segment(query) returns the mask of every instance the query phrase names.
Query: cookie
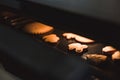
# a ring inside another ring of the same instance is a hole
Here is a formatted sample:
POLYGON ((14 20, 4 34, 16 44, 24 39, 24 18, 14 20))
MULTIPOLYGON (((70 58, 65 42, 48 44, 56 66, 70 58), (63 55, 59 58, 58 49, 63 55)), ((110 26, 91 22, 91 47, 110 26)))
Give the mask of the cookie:
POLYGON ((105 46, 102 50, 102 51, 107 53, 116 51, 116 49, 114 47, 110 46, 105 46))
POLYGON ((113 53, 112 56, 112 60, 120 60, 120 51, 117 51, 113 53))
POLYGON ((82 59, 89 60, 95 63, 99 63, 103 62, 107 60, 107 56, 106 55, 96 54, 85 54, 81 57, 84 58, 82 59))
POLYGON ((43 37, 43 38, 45 42, 53 43, 57 43, 60 39, 56 34, 50 34, 43 37))
POLYGON ((17 15, 13 13, 8 11, 5 11, 1 13, 0 14, 3 18, 3 19, 7 19, 11 17, 15 16, 17 15))
POLYGON ((72 43, 68 45, 68 49, 71 50, 75 50, 75 52, 80 53, 82 53, 84 49, 87 49, 89 47, 87 45, 83 45, 79 43, 72 43))
POLYGON ((63 36, 67 38, 68 39, 72 39, 73 38, 77 41, 83 43, 93 43, 95 41, 93 40, 82 36, 72 33, 63 33, 63 36))
POLYGON ((53 27, 46 25, 38 22, 35 22, 27 24, 24 28, 24 31, 28 32, 26 33, 35 34, 43 34, 48 32, 54 29, 53 28, 53 27))

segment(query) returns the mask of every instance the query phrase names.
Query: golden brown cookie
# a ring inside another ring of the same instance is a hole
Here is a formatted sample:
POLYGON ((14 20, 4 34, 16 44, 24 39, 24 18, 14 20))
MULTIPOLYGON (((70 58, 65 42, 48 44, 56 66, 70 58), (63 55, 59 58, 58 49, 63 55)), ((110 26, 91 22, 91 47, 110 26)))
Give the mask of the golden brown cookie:
POLYGON ((95 41, 93 40, 82 36, 72 33, 63 33, 63 36, 67 38, 68 39, 72 39, 73 38, 77 41, 83 43, 93 43, 95 41))
POLYGON ((35 22, 27 24, 24 28, 24 32, 25 31, 31 34, 43 34, 48 32, 54 29, 53 28, 53 27, 43 24, 39 22, 35 22))
POLYGON ((101 50, 104 52, 108 53, 109 52, 113 52, 117 50, 113 47, 111 46, 106 46, 101 50))
POLYGON ((99 54, 86 54, 81 57, 86 60, 90 60, 96 63, 99 63, 107 60, 107 56, 99 54))
POLYGON ((45 42, 56 43, 61 39, 55 34, 49 34, 51 35, 47 35, 42 38, 45 40, 45 42))
POLYGON ((120 51, 117 51, 113 53, 112 56, 112 60, 120 60, 120 51))
POLYGON ((68 49, 71 50, 75 50, 75 52, 79 53, 83 52, 83 50, 88 48, 88 46, 87 45, 83 45, 79 43, 72 43, 68 45, 68 49))

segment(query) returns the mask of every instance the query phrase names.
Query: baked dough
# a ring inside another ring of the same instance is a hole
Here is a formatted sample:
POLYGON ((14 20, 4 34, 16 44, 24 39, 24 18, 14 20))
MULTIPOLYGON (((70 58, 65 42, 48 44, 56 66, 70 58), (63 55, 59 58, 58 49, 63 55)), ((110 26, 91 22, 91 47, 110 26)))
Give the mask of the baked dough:
POLYGON ((53 28, 53 27, 43 24, 39 22, 35 22, 27 24, 24 28, 25 31, 31 34, 43 34, 48 32, 54 29, 53 28))
POLYGON ((84 58, 86 60, 90 60, 96 63, 99 63, 105 61, 107 58, 107 56, 99 54, 86 54, 81 57, 84 58))
POLYGON ((75 50, 75 52, 79 53, 83 52, 83 50, 88 48, 88 46, 87 45, 83 45, 79 43, 72 43, 68 45, 68 49, 71 50, 75 50))
POLYGON ((1 17, 2 15, 4 19, 7 19, 13 16, 15 16, 17 15, 11 12, 5 11, 1 13, 0 12, 1 17))
POLYGON ((51 35, 47 35, 42 38, 45 40, 45 42, 56 43, 61 39, 55 34, 49 34, 51 35))
POLYGON ((120 51, 117 51, 113 53, 112 56, 112 60, 120 60, 120 51))
POLYGON ((68 39, 72 39, 73 37, 76 41, 84 43, 93 43, 95 41, 93 40, 82 36, 72 33, 63 33, 63 36, 67 38, 68 39))
POLYGON ((111 46, 105 46, 102 50, 103 52, 107 52, 108 53, 109 52, 113 52, 117 50, 113 47, 111 46))

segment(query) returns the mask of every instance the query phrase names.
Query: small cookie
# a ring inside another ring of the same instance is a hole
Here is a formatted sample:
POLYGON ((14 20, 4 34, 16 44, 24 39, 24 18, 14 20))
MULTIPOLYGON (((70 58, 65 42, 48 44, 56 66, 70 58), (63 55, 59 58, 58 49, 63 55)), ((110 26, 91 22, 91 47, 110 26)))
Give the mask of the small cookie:
POLYGON ((112 60, 120 60, 120 51, 117 51, 113 53, 112 56, 112 60))
POLYGON ((72 33, 63 33, 63 36, 67 38, 68 39, 72 39, 73 37, 76 41, 84 43, 93 43, 95 41, 93 40, 82 36, 72 33))
POLYGON ((83 50, 88 48, 88 46, 87 45, 83 45, 79 43, 72 43, 68 45, 68 49, 71 50, 75 50, 75 52, 79 53, 83 52, 83 50))
POLYGON ((45 40, 45 42, 56 43, 61 39, 55 34, 49 34, 51 35, 47 35, 42 38, 45 40))
POLYGON ((68 39, 74 38, 78 35, 71 33, 63 33, 63 36, 67 38, 68 39))
POLYGON ((79 36, 75 37, 75 40, 83 43, 93 43, 94 41, 94 40, 81 36, 77 35, 79 36))
POLYGON ((31 34, 43 34, 48 32, 54 29, 53 28, 53 27, 46 25, 38 22, 35 22, 27 24, 24 28, 25 31, 31 34))
POLYGON ((96 63, 99 63, 104 61, 107 60, 107 56, 98 54, 86 54, 82 56, 83 59, 92 61, 96 63))
POLYGON ((116 51, 116 49, 114 47, 110 46, 105 46, 102 50, 102 51, 107 53, 116 51))
POLYGON ((7 19, 13 16, 15 16, 17 15, 11 12, 5 11, 1 13, 0 14, 4 19, 7 19))

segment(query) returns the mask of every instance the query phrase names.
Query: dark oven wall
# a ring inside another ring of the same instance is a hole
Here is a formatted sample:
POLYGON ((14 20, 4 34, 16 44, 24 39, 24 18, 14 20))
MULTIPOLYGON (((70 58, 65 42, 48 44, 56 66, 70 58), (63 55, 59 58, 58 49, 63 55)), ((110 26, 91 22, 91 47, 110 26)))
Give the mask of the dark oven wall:
POLYGON ((20 7, 20 1, 16 0, 0 0, 0 4, 5 5, 10 7, 17 8, 19 9, 20 7))
POLYGON ((120 4, 119 6, 120 1, 118 0, 103 0, 105 1, 99 0, 28 0, 26 1, 30 1, 46 5, 54 7, 61 9, 62 9, 72 12, 80 14, 83 14, 94 17, 107 20, 109 21, 113 21, 119 23, 120 23, 120 13, 119 15, 120 11, 120 4))

